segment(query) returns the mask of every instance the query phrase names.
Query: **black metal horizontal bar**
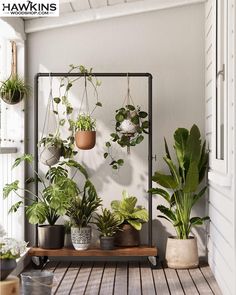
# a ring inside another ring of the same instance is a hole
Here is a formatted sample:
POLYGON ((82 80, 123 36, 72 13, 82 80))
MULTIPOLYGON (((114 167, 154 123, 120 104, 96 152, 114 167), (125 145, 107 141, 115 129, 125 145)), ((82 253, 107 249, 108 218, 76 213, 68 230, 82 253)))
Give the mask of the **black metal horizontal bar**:
MULTIPOLYGON (((149 73, 132 73, 126 72, 128 73, 98 73, 86 74, 87 75, 86 76, 90 75, 98 77, 128 77, 126 76, 133 77, 151 77, 153 76, 149 73)), ((36 77, 40 78, 39 77, 76 77, 76 76, 81 77, 85 76, 85 74, 82 73, 55 73, 51 72, 53 73, 38 73, 37 72, 36 77)))

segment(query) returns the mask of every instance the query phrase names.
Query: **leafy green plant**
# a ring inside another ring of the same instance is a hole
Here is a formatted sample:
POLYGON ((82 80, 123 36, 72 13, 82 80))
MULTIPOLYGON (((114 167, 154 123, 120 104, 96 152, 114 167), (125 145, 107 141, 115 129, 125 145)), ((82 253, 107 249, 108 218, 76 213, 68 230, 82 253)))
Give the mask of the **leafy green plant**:
POLYGON ((141 230, 143 222, 147 222, 148 220, 148 214, 147 210, 143 207, 136 207, 137 202, 137 198, 134 196, 129 196, 127 192, 123 190, 122 196, 122 200, 115 200, 111 202, 111 207, 113 211, 121 223, 128 223, 138 230, 141 230))
POLYGON ((96 127, 96 123, 95 119, 94 119, 89 115, 83 114, 79 114, 77 119, 75 123, 75 130, 78 131, 95 131, 96 127))
POLYGON ((119 159, 117 160, 113 157, 111 149, 112 149, 112 142, 115 142, 123 148, 126 146, 129 152, 130 147, 136 146, 136 145, 141 143, 144 139, 144 134, 148 134, 149 122, 146 118, 147 118, 148 114, 142 110, 139 106, 135 107, 134 105, 129 104, 117 110, 116 109, 115 121, 116 119, 115 132, 110 134, 111 140, 106 142, 106 146, 107 150, 104 154, 104 158, 110 158, 110 164, 113 169, 117 169, 124 165, 124 159, 119 159), (131 126, 131 131, 126 132, 123 128, 125 124, 131 126))
MULTIPOLYGON (((34 192, 27 189, 21 188, 18 180, 6 185, 3 189, 3 197, 6 198, 13 192, 21 199, 10 208, 9 212, 16 212, 20 206, 26 205, 26 215, 30 223, 35 224, 41 224, 47 221, 50 225, 54 225, 59 217, 65 214, 69 206, 72 199, 79 194, 80 191, 77 185, 73 179, 78 171, 87 179, 88 177, 86 169, 74 160, 69 160, 60 163, 57 167, 53 167, 49 169, 44 177, 42 177, 32 168, 34 173, 42 184, 42 188, 37 196, 34 192), (73 167, 75 170, 73 177, 69 177, 68 170, 66 167, 73 167), (26 200, 30 201, 29 205, 24 204, 26 200)), ((14 163, 13 168, 17 167, 21 163, 25 161, 32 167, 33 156, 29 154, 26 154, 21 157, 16 159, 14 163)), ((35 182, 36 178, 28 178, 25 183, 35 182)))
POLYGON ((71 199, 70 204, 71 205, 67 208, 66 215, 70 218, 73 225, 80 228, 85 227, 89 224, 93 214, 97 209, 101 205, 102 201, 98 196, 95 188, 92 183, 88 180, 86 180, 86 182, 84 186, 83 192, 80 193, 80 195, 77 195, 71 199))
POLYGON ((115 235, 120 229, 120 225, 121 223, 120 219, 118 219, 116 214, 105 208, 106 209, 102 209, 102 214, 98 214, 95 218, 96 221, 94 222, 96 225, 98 229, 98 230, 101 234, 101 236, 107 237, 111 237, 115 235))
POLYGON ((11 77, 3 82, 1 82, 0 93, 1 98, 6 102, 11 103, 15 103, 23 99, 23 97, 29 93, 30 89, 30 87, 29 86, 25 84, 24 80, 17 75, 12 75, 11 77))
POLYGON ((193 207, 200 198, 203 197, 208 187, 206 186, 199 190, 199 186, 204 178, 206 170, 208 166, 208 153, 206 150, 206 144, 205 140, 202 145, 200 132, 197 126, 193 125, 190 131, 184 128, 177 129, 174 134, 174 145, 177 161, 177 166, 171 158, 166 140, 165 143, 166 156, 163 158, 167 165, 171 173, 167 175, 157 171, 151 179, 163 188, 155 188, 151 189, 152 194, 157 194, 164 198, 168 202, 168 207, 160 204, 157 208, 163 215, 158 216, 166 219, 172 223, 179 239, 188 239, 192 227, 203 224, 210 217, 191 217, 191 212, 193 207))

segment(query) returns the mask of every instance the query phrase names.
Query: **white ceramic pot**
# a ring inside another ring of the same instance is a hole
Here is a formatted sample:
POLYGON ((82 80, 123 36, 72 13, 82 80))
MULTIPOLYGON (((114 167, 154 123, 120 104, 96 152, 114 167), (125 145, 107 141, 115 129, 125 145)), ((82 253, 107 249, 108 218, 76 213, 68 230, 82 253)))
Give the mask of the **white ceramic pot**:
POLYGON ((133 134, 136 133, 137 129, 137 125, 131 122, 131 119, 126 119, 124 120, 123 120, 119 127, 121 131, 121 133, 133 134))
POLYGON ((55 165, 59 161, 61 154, 61 149, 57 147, 48 145, 50 146, 46 146, 43 148, 42 149, 40 153, 40 160, 44 165, 51 166, 55 165))
POLYGON ((166 250, 166 254, 165 258, 167 263, 168 268, 183 269, 194 268, 198 267, 199 261, 197 243, 197 241, 195 237, 191 237, 188 239, 178 239, 175 237, 169 237, 167 241, 166 250))
POLYGON ((84 250, 88 249, 89 246, 91 241, 91 227, 81 227, 83 228, 76 227, 72 227, 71 230, 71 237, 72 243, 75 249, 78 250, 84 250))

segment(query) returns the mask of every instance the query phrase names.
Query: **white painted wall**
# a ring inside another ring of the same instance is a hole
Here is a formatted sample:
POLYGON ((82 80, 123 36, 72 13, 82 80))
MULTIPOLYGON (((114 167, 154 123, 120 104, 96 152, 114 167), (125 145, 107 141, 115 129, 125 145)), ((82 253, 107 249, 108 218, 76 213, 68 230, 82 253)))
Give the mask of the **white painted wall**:
POLYGON ((206 137, 209 144, 210 152, 209 189, 209 214, 211 219, 209 231, 208 250, 208 260, 215 277, 224 295, 225 294, 235 294, 236 290, 235 281, 235 237, 236 239, 235 229, 235 135, 235 65, 235 0, 224 1, 228 3, 227 40, 225 44, 228 48, 225 60, 226 68, 226 77, 225 84, 228 94, 225 98, 226 122, 225 120, 226 132, 225 131, 226 144, 225 161, 217 160, 215 154, 216 138, 215 125, 216 127, 215 104, 216 96, 215 92, 216 86, 216 74, 215 53, 216 49, 215 42, 216 31, 215 20, 215 1, 208 0, 206 4, 205 16, 206 30, 206 79, 205 83, 206 87, 205 95, 206 101, 206 137))
MULTIPOLYGON (((172 134, 177 127, 190 127, 194 122, 198 125, 204 135, 204 4, 197 4, 184 7, 107 20, 29 34, 27 36, 27 60, 29 81, 33 84, 33 76, 38 72, 66 72, 69 64, 81 64, 93 67, 95 72, 149 72, 153 74, 153 110, 154 128, 153 132, 154 150, 158 160, 154 164, 154 169, 163 167, 162 157, 164 152, 163 137, 167 137, 170 147, 173 143, 172 134)), ((137 196, 140 204, 147 204, 146 197, 147 181, 147 141, 131 151, 131 156, 128 160, 127 165, 119 175, 114 175, 104 161, 102 156, 104 142, 110 132, 113 121, 112 112, 121 105, 126 92, 126 81, 121 79, 102 79, 103 83, 100 92, 104 107, 96 113, 99 136, 96 148, 88 152, 80 152, 79 159, 87 165, 100 194, 104 200, 104 204, 108 206, 111 200, 120 198, 122 190, 126 189, 137 196)), ((168 223, 159 220, 154 220, 154 239, 163 255, 166 235, 174 232, 168 223)), ((134 100, 146 109, 146 95, 147 91, 145 81, 139 79, 138 81, 132 80, 131 88, 134 100)), ((48 92, 48 83, 45 79, 40 86, 40 96, 42 100, 40 114, 41 120, 46 103, 48 92)), ((32 119, 33 98, 29 103, 30 110, 28 124, 28 130, 30 147, 32 151, 33 128, 32 119)), ((204 256, 205 229, 198 229, 200 254, 204 256)), ((205 215, 205 204, 204 199, 195 209, 194 214, 205 215)), ((78 109, 80 96, 72 90, 71 98, 78 109)), ((155 219, 157 214, 156 207, 159 200, 154 199, 153 212, 155 219)))

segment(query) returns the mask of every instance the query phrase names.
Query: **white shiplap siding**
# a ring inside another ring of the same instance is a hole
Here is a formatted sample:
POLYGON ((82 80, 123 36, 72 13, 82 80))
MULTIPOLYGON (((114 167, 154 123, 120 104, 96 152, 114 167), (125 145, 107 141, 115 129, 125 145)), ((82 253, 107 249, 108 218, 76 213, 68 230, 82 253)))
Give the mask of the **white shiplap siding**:
MULTIPOLYGON (((233 113, 232 102, 234 99, 232 81, 233 83, 230 60, 230 52, 228 52, 228 61, 227 59, 228 68, 227 72, 228 78, 226 82, 228 91, 227 126, 227 133, 225 137, 227 141, 226 166, 226 171, 221 171, 215 163, 215 147, 216 143, 215 134, 215 112, 214 114, 216 80, 215 76, 216 62, 215 56, 216 48, 216 28, 215 24, 216 12, 216 0, 207 0, 205 8, 205 42, 206 46, 205 51, 205 85, 206 131, 206 137, 210 153, 209 196, 209 215, 211 219, 209 230, 208 243, 208 261, 222 291, 225 294, 236 295, 235 282, 235 207, 234 187, 235 175, 234 171, 233 140, 234 136, 233 121, 233 113)), ((228 28, 232 25, 233 17, 231 11, 236 0, 228 0, 228 28)), ((234 37, 229 34, 233 31, 228 30, 228 51, 233 46, 229 42, 234 37)))

